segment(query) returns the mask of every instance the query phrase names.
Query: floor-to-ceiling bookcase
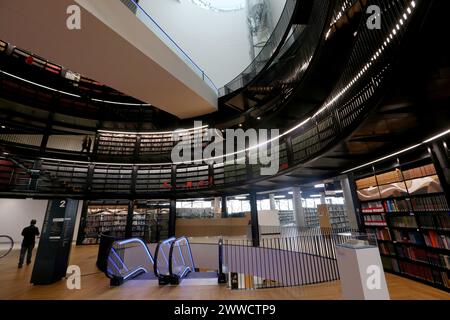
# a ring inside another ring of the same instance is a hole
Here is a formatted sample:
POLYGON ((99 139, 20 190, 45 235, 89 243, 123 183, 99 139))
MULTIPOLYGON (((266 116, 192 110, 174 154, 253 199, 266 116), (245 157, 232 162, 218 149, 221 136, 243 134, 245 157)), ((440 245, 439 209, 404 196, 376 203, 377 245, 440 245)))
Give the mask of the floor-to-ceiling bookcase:
POLYGON ((377 164, 368 169, 358 172, 355 180, 360 206, 359 210, 365 230, 376 235, 384 268, 387 271, 417 280, 450 291, 450 210, 444 190, 442 179, 439 175, 430 157, 422 156, 417 159, 402 162, 398 159, 394 162, 377 164))

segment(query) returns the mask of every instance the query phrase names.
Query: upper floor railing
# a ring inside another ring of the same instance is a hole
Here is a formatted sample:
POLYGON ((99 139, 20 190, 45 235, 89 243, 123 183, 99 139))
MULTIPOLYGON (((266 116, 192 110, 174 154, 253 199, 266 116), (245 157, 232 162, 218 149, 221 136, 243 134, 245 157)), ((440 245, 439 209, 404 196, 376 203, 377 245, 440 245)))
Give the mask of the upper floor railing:
POLYGON ((124 4, 156 35, 174 52, 200 77, 201 77, 206 84, 212 89, 216 92, 219 90, 211 79, 189 56, 163 29, 152 17, 147 11, 134 0, 119 0, 124 4))
POLYGON ((239 75, 223 87, 219 89, 219 97, 224 96, 242 88, 249 84, 264 68, 268 67, 273 59, 274 59, 289 33, 290 29, 297 6, 297 3, 303 0, 287 0, 278 22, 264 46, 247 68, 242 71, 239 75))
MULTIPOLYGON (((394 0, 388 1, 374 0, 367 3, 379 5, 382 10, 388 13, 384 16, 382 29, 377 31, 369 30, 363 22, 359 28, 353 49, 350 55, 349 62, 328 99, 313 114, 292 128, 282 133, 279 159, 280 172, 302 163, 314 157, 334 143, 340 140, 345 132, 349 132, 379 99, 387 75, 390 71, 405 32, 414 12, 423 2, 402 0, 394 0)), ((213 165, 200 165, 190 164, 175 166, 170 162, 155 164, 124 164, 79 162, 83 172, 88 171, 86 178, 87 184, 81 186, 83 190, 88 190, 91 181, 97 183, 93 189, 99 192, 127 193, 133 185, 137 187, 133 192, 139 190, 143 193, 153 190, 194 190, 216 186, 226 186, 264 178, 259 175, 258 166, 247 167, 246 165, 218 163, 213 165)), ((1 138, 5 144, 29 147, 29 143, 6 140, 3 134, 1 138)), ((4 170, 23 181, 23 170, 16 174, 11 168, 4 170)), ((68 167, 67 170, 55 170, 59 172, 71 171, 75 166, 67 160, 61 167, 68 167)), ((122 155, 122 147, 106 155, 122 155)), ((9 175, 5 174, 3 181, 17 181, 9 175)), ((16 186, 13 182, 3 189, 9 190, 9 185, 16 186)), ((35 147, 40 143, 32 142, 35 147)), ((356 1, 360 6, 362 1, 356 1)))

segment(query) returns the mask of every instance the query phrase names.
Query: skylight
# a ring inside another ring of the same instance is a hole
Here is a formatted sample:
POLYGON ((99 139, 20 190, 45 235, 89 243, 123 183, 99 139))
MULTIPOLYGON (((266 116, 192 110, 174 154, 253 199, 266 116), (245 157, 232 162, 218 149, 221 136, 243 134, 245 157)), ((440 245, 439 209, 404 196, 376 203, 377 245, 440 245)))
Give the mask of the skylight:
POLYGON ((178 0, 179 2, 188 1, 189 1, 198 6, 205 9, 211 10, 217 12, 223 12, 236 11, 243 10, 246 6, 246 1, 244 0, 178 0))

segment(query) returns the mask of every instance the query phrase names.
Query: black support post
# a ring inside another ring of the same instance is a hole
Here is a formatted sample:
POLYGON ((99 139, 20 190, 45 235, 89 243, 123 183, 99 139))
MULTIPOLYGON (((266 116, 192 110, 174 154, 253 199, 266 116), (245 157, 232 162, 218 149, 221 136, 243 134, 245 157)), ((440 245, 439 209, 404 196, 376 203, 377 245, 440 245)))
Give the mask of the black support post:
POLYGON ((172 237, 174 237, 176 233, 176 199, 170 199, 170 204, 169 219, 168 234, 169 238, 172 237))
POLYGON ((294 155, 292 145, 292 140, 290 136, 285 139, 286 149, 288 164, 289 167, 292 167, 294 163, 294 155))
POLYGON ((250 199, 251 219, 251 224, 252 238, 253 246, 258 247, 260 243, 259 234, 259 223, 258 218, 257 201, 256 192, 251 190, 250 195, 250 199))
POLYGON ((85 237, 85 230, 87 219, 87 214, 89 203, 89 201, 88 200, 84 200, 83 203, 82 211, 81 212, 81 217, 80 219, 78 233, 77 238, 76 245, 82 245, 85 237))
POLYGON ((227 206, 227 198, 224 194, 221 198, 221 216, 222 218, 226 218, 228 217, 227 206))
POLYGON ((176 191, 177 188, 176 181, 177 165, 173 164, 171 170, 171 190, 176 191))
POLYGON ((128 203, 128 210, 126 227, 125 232, 125 237, 127 238, 131 238, 132 236, 133 217, 134 213, 134 201, 132 200, 131 199, 128 203))
POLYGON ((446 155, 443 145, 439 142, 434 142, 429 146, 428 150, 437 173, 439 179, 443 189, 447 202, 450 203, 450 165, 449 160, 446 155))
POLYGON ((364 224, 362 220, 361 209, 357 192, 356 188, 356 184, 353 171, 347 174, 348 179, 350 188, 351 198, 353 205, 355 209, 356 219, 358 225, 358 229, 363 231, 364 227, 364 224))

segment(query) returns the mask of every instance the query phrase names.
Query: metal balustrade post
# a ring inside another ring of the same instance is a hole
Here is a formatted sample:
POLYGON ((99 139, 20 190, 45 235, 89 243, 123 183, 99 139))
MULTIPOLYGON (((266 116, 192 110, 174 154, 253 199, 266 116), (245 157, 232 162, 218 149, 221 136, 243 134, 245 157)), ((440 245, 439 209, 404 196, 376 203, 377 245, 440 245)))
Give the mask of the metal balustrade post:
POLYGON ((251 219, 251 220, 252 242, 254 247, 259 247, 260 243, 259 224, 258 218, 257 201, 256 192, 251 190, 249 200, 250 198, 251 219))
POLYGON ((92 151, 92 155, 94 159, 96 159, 98 155, 98 151, 100 139, 100 134, 97 132, 96 131, 95 135, 93 147, 92 151))
POLYGON ((170 199, 169 221, 168 222, 168 237, 174 237, 176 233, 176 199, 172 198, 173 199, 170 199))
POLYGON ((177 183, 176 175, 177 173, 177 165, 173 164, 172 163, 171 170, 171 189, 172 191, 176 191, 177 187, 176 183, 177 183))
POLYGON ((136 189, 137 177, 138 167, 135 165, 133 165, 132 170, 131 183, 130 190, 131 194, 135 194, 136 193, 136 189))

